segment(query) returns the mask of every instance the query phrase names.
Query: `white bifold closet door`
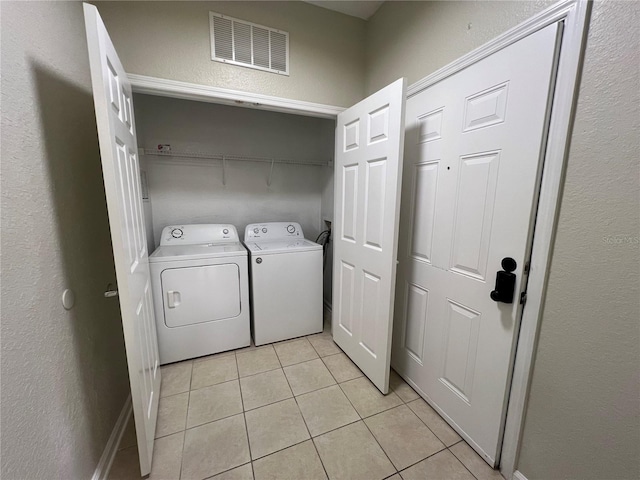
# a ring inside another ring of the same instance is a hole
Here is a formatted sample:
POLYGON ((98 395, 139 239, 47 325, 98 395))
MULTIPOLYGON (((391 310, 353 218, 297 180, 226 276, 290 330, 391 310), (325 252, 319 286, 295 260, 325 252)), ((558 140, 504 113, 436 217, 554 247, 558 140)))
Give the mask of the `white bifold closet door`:
POLYGON ((520 293, 526 289, 526 267, 532 235, 547 127, 549 98, 555 61, 558 26, 553 24, 438 82, 407 101, 405 167, 393 358, 394 368, 413 385, 490 464, 496 464, 500 450, 515 344, 521 314, 520 293), (491 295, 506 257, 515 260, 515 282, 510 303, 494 300, 491 295))
POLYGON ((149 475, 151 468, 161 378, 160 374, 157 336, 151 288, 139 169, 139 164, 131 86, 121 63, 95 6, 84 3, 84 10, 93 92, 104 181, 125 343, 141 472, 142 476, 149 475))
POLYGON ((388 393, 396 268, 398 228, 403 147, 406 86, 406 79, 400 79, 340 114, 337 119, 335 169, 333 294, 332 327, 334 340, 360 368, 382 393, 388 393))

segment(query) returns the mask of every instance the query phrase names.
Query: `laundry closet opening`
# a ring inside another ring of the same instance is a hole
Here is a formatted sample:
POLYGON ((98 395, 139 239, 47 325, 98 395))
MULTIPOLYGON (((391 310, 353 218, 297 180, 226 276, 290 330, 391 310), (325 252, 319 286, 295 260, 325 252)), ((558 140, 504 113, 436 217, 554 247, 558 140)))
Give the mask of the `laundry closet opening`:
MULTIPOLYGON (((134 94, 134 100, 147 238, 149 253, 159 246, 161 231, 165 226, 179 224, 218 224, 229 223, 235 225, 241 238, 248 223, 292 221, 300 224, 306 238, 315 241, 321 233, 329 228, 333 215, 333 168, 335 120, 142 94, 134 94)), ((324 302, 330 305, 331 293, 331 250, 329 244, 324 273, 324 302)))

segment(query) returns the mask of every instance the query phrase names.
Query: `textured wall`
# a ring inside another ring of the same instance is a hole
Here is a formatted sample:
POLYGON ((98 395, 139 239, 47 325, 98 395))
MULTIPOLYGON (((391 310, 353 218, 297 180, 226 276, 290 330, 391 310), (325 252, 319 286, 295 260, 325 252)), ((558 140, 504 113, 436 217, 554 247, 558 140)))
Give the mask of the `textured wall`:
POLYGON ((368 21, 366 39, 367 72, 366 76, 367 94, 372 93, 402 76, 407 77, 410 85, 485 43, 537 13, 554 2, 546 0, 530 1, 386 1, 368 21))
POLYGON ((640 224, 640 38, 637 27, 640 23, 640 4, 636 2, 598 2, 594 5, 558 227, 523 439, 519 468, 529 480, 558 478, 589 479, 640 479, 640 224))
POLYGON ((189 82, 340 106, 348 106, 363 98, 365 65, 364 52, 365 21, 298 1, 284 2, 180 2, 95 2, 128 72, 189 82), (208 11, 213 11, 290 32, 290 77, 211 61, 208 11))
POLYGON ((0 1, 2 54, 2 122, 1 145, 2 166, 1 275, 2 284, 1 365, 2 478, 7 480, 60 479, 88 479, 92 475, 129 391, 118 301, 103 298, 104 287, 115 278, 102 181, 81 3, 71 2, 13 3, 0 1), (61 305, 61 293, 67 287, 76 292, 76 307, 67 312, 61 305))
MULTIPOLYGON (((205 161, 206 166, 167 165, 158 162, 158 157, 146 156, 146 163, 150 196, 153 212, 153 227, 156 244, 165 225, 179 223, 233 223, 243 236, 245 224, 268 221, 299 221, 307 238, 315 239, 320 230, 322 192, 327 180, 328 167, 275 164, 270 187, 267 183, 271 166, 266 163, 251 163, 228 161, 226 169, 226 185, 223 185, 221 162, 215 160, 205 161)), ((148 148, 167 143, 176 151, 203 152, 292 159, 302 161, 328 161, 333 158, 335 121, 330 120, 243 108, 136 94, 134 99, 139 146, 148 148)))

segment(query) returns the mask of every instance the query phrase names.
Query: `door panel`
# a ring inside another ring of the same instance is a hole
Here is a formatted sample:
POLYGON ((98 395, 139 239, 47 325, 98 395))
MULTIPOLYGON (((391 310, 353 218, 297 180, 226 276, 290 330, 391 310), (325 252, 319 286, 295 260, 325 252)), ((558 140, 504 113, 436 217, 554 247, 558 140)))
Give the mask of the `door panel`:
POLYGON ((338 289, 340 295, 338 305, 338 325, 345 330, 348 335, 353 335, 353 312, 355 296, 355 266, 341 260, 340 275, 338 289))
POLYGON ((494 208, 500 152, 490 152, 461 157, 460 164, 454 214, 455 221, 452 236, 452 254, 450 264, 451 270, 481 280, 485 280, 491 229, 494 208))
POLYGON ((510 372, 521 310, 517 298, 525 284, 523 278, 527 252, 532 236, 536 193, 541 175, 540 158, 546 126, 548 100, 556 51, 557 25, 551 25, 439 82, 407 101, 405 167, 402 204, 397 299, 394 344, 393 360, 395 369, 417 387, 420 392, 492 466, 499 454, 510 372), (490 297, 503 257, 513 257, 517 262, 514 304, 496 303, 490 297))
POLYGON ((430 263, 432 255, 433 229, 435 219, 436 199, 439 162, 426 162, 415 165, 413 177, 414 178, 413 191, 411 206, 412 210, 411 219, 411 229, 409 250, 411 255, 415 260, 430 263))
POLYGON ((426 319, 428 306, 429 295, 429 291, 415 284, 407 283, 406 288, 406 301, 405 306, 406 314, 405 331, 403 337, 403 346, 409 354, 413 356, 416 361, 421 364, 423 360, 424 350, 423 345, 426 319))
POLYGON ((401 179, 404 120, 405 79, 397 81, 342 113, 338 117, 336 134, 334 264, 334 302, 333 333, 335 341, 383 393, 388 393, 393 303, 394 298, 399 206, 399 188, 401 179))
POLYGON ((150 473, 159 399, 160 375, 157 336, 150 281, 147 245, 145 233, 136 138, 131 89, 127 76, 95 7, 85 3, 84 9, 88 48, 101 158, 109 218, 128 366, 141 472, 142 476, 150 473))
POLYGON ((468 403, 474 379, 479 327, 481 314, 451 300, 447 299, 447 320, 445 326, 443 342, 444 349, 442 357, 442 363, 440 379, 443 383, 463 400, 468 403))

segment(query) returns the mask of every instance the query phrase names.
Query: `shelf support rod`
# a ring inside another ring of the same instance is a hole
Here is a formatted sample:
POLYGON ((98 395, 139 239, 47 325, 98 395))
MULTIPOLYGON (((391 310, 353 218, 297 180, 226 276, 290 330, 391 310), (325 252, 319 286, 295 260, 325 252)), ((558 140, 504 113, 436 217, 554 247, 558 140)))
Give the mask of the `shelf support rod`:
POLYGON ((223 186, 226 186, 226 158, 223 154, 222 159, 222 170, 223 168, 222 176, 222 180, 223 186))
POLYGON ((272 178, 274 165, 275 162, 274 159, 271 159, 271 163, 269 175, 267 181, 267 186, 270 187, 272 182, 272 178))

